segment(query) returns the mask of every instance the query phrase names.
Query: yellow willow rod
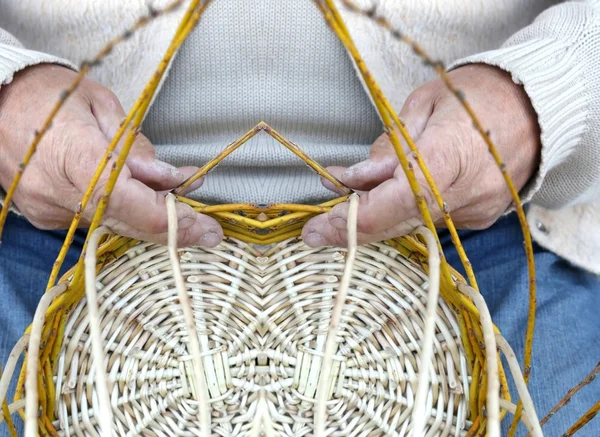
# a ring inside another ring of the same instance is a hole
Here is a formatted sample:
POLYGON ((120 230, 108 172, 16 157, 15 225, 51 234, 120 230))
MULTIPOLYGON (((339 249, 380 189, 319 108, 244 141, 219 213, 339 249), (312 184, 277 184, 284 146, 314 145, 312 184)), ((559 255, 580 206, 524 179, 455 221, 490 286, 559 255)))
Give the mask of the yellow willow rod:
MULTIPOLYGON (((442 262, 441 269, 444 281, 449 286, 453 286, 452 278, 431 216, 415 177, 411 170, 412 166, 407 160, 389 116, 381 101, 385 99, 368 70, 352 41, 344 24, 331 1, 325 0, 330 10, 326 10, 326 6, 318 2, 317 4, 322 11, 326 20, 351 54, 368 88, 377 107, 383 122, 386 127, 398 158, 414 195, 425 225, 435 235, 438 248, 442 262)), ((475 360, 474 355, 477 345, 473 345, 464 318, 459 318, 459 326, 463 337, 470 339, 465 344, 465 351, 469 362, 473 363, 475 360)), ((461 307, 456 301, 456 296, 446 291, 444 286, 443 297, 449 301, 455 303, 457 307, 461 307)), ((411 141, 410 135, 401 124, 398 128, 406 141, 411 141)))
MULTIPOLYGON (((87 242, 92 232, 100 226, 112 192, 132 146, 137 136, 139 127, 143 120, 152 98, 156 91, 161 79, 171 60, 183 42, 194 28, 203 13, 210 2, 209 0, 198 6, 200 0, 194 0, 187 11, 193 11, 189 20, 184 26, 182 30, 177 32, 171 43, 159 68, 147 86, 145 92, 148 97, 142 104, 135 116, 132 127, 129 131, 117 160, 114 164, 102 197, 94 216, 84 245, 83 254, 87 247, 87 242)), ((77 283, 82 273, 82 264, 81 259, 74 274, 72 282, 77 283)))
POLYGON ((123 41, 128 39, 137 31, 148 24, 156 18, 177 9, 183 2, 183 0, 176 0, 163 9, 159 10, 150 7, 149 14, 138 19, 136 23, 118 36, 109 41, 103 49, 92 59, 82 63, 79 73, 69 87, 61 92, 59 99, 48 116, 40 129, 35 132, 35 136, 18 168, 5 197, 4 206, 0 208, 0 241, 11 203, 22 176, 31 159, 36 152, 40 142, 44 136, 51 127, 54 119, 70 96, 75 92, 91 68, 101 63, 104 58, 110 54, 116 45, 123 41))
POLYGON ((210 161, 201 168, 193 175, 172 191, 173 194, 179 195, 194 182, 204 176, 232 152, 244 144, 251 138, 261 131, 265 132, 301 159, 319 175, 325 178, 339 189, 342 194, 349 195, 352 191, 331 174, 323 167, 307 155, 295 144, 287 139, 262 120, 255 127, 251 129, 243 136, 229 145, 215 158, 210 161))
MULTIPOLYGON (((6 397, 5 397, 3 401, 2 402, 2 410, 3 416, 8 428, 10 437, 17 437, 18 435, 11 415, 6 397)), ((0 366, 0 378, 2 375, 2 370, 0 366)))
MULTIPOLYGON (((66 257, 68 251, 73 241, 74 235, 79 225, 83 213, 101 176, 109 162, 116 147, 144 102, 149 99, 148 92, 148 88, 146 88, 138 99, 121 125, 119 129, 109 145, 86 190, 82 199, 77 208, 75 216, 72 221, 58 256, 53 266, 47 286, 47 290, 53 287, 66 257)), ((188 22, 190 9, 185 15, 176 32, 176 35, 180 32, 184 24, 188 22)), ((178 0, 176 6, 171 5, 167 10, 171 11, 181 4, 183 0, 178 0)), ((164 59, 163 58, 158 70, 168 67, 168 63, 163 67, 164 59)))
POLYGON ((199 169, 195 174, 191 176, 182 183, 179 186, 172 190, 172 193, 178 195, 182 194, 186 188, 187 188, 196 181, 210 172, 215 167, 226 157, 256 135, 259 131, 263 130, 262 122, 252 128, 241 137, 224 148, 219 154, 219 155, 212 159, 199 169))
MULTIPOLYGON (((433 221, 417 181, 410 169, 412 165, 408 160, 402 149, 400 142, 388 113, 382 104, 383 96, 366 67, 361 57, 353 43, 339 16, 335 11, 333 3, 329 0, 324 0, 329 10, 322 4, 317 1, 317 4, 324 14, 325 18, 331 27, 349 51, 355 62, 372 95, 378 110, 388 133, 415 198, 425 224, 433 233, 437 235, 433 221)), ((447 263, 444 262, 444 276, 446 277, 448 284, 452 283, 447 263)), ((410 140, 410 136, 405 129, 400 129, 401 133, 406 140, 410 140)), ((438 238, 436 237, 438 248, 441 252, 441 245, 438 238)))
POLYGON ((83 213, 101 176, 110 160, 117 145, 131 122, 139 107, 139 100, 135 105, 132 111, 125 121, 120 127, 117 133, 109 145, 88 186, 80 203, 78 204, 75 215, 70 225, 65 239, 53 266, 47 285, 46 290, 51 289, 55 284, 60 271, 62 267, 68 251, 72 244, 76 230, 77 230, 83 213))
MULTIPOLYGON (((426 205, 415 177, 411 172, 412 167, 408 162, 391 124, 389 115, 391 106, 373 79, 352 41, 347 29, 331 0, 325 0, 329 9, 328 13, 324 11, 325 7, 319 3, 318 4, 330 25, 352 55, 370 91, 385 124, 388 129, 388 133, 409 182, 426 225, 436 236, 440 252, 442 252, 440 243, 428 209, 426 205)), ((473 340, 469 333, 465 320, 461 318, 460 323, 461 332, 470 340, 465 346, 466 352, 470 362, 474 362, 473 350, 477 350, 477 344, 471 344, 473 340)), ((413 141, 402 123, 398 122, 397 126, 406 142, 413 145, 413 153, 418 154, 413 141)), ((444 258, 442 265, 442 271, 448 284, 452 284, 447 263, 444 258)), ((444 297, 451 302, 455 302, 455 297, 445 291, 444 297)), ((432 188, 432 191, 437 189, 433 180, 429 178, 428 182, 432 188)), ((422 171, 427 172, 424 162, 420 158, 418 162, 422 165, 422 171)), ((465 262, 465 270, 470 270, 470 263, 465 262)), ((455 238, 459 241, 457 234, 455 238)))
POLYGON ((583 416, 562 435, 562 437, 570 437, 572 436, 581 429, 587 424, 597 415, 600 410, 600 401, 599 401, 591 407, 583 416))
MULTIPOLYGON (((406 142, 413 155, 413 156, 425 178, 427 183, 432 190, 432 194, 437 203, 449 232, 453 243, 456 249, 470 284, 472 288, 479 290, 474 272, 465 250, 458 235, 457 230, 450 215, 448 205, 443 200, 441 193, 437 187, 431 174, 425 164, 415 144, 412 140, 406 142)), ((398 117, 388 100, 383 97, 382 102, 386 108, 394 122, 399 129, 405 128, 404 124, 398 117)), ((349 7, 354 11, 361 12, 359 8, 352 7, 353 5, 347 1, 343 1, 344 5, 349 7)))
MULTIPOLYGON (((456 97, 473 122, 475 128, 483 139, 501 172, 512 197, 523 233, 525 249, 528 267, 529 281, 529 307, 524 358, 524 379, 527 384, 531 370, 531 361, 536 308, 536 279, 532 240, 529 228, 522 204, 518 193, 502 159, 492 141, 489 132, 485 130, 462 92, 454 86, 441 62, 434 62, 424 50, 412 39, 393 27, 386 18, 376 14, 376 9, 363 10, 349 0, 341 0, 351 10, 366 16, 390 32, 393 37, 406 43, 413 49, 414 53, 422 59, 426 65, 432 66, 442 80, 445 85, 456 97)), ((523 407, 520 399, 508 434, 509 437, 514 437, 523 407)))
POLYGON ((253 213, 257 214, 261 213, 270 214, 278 214, 282 212, 305 212, 319 214, 327 212, 334 206, 347 200, 349 196, 344 196, 318 205, 289 204, 275 203, 264 206, 253 203, 214 205, 208 205, 183 197, 177 197, 178 201, 191 206, 198 212, 207 214, 211 214, 219 212, 235 212, 245 214, 253 213))
POLYGON ((268 134, 289 150, 295 154, 300 158, 312 169, 320 176, 324 178, 334 185, 343 195, 349 195, 353 193, 353 191, 347 187, 340 181, 332 175, 322 166, 307 155, 295 144, 284 137, 271 127, 267 126, 265 130, 268 134))

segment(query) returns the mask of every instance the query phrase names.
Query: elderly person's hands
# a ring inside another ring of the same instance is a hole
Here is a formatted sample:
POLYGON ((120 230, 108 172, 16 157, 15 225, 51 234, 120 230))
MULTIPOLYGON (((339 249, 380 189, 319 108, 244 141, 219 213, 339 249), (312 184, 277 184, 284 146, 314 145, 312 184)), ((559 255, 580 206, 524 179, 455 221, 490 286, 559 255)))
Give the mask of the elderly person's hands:
MULTIPOLYGON (((483 229, 492 225, 509 207, 511 198, 502 175, 482 139, 456 97, 447 90, 441 81, 434 81, 419 88, 408 98, 400 114, 423 157, 451 212, 452 217, 457 227, 465 229, 483 229)), ((460 68, 450 73, 453 83, 462 90, 485 128, 490 130, 492 138, 518 190, 524 187, 539 166, 540 152, 540 133, 536 114, 524 90, 512 81, 508 74, 497 68, 484 65, 475 65, 460 68)), ((420 224, 419 211, 403 171, 387 136, 383 134, 371 148, 370 158, 347 169, 336 167, 328 169, 346 185, 361 192, 358 220, 359 243, 378 241, 406 234, 420 224)), ((334 245, 343 247, 346 243, 346 223, 348 207, 346 203, 337 206, 328 213, 315 217, 306 224, 303 231, 304 241, 311 246, 334 245)), ((438 226, 443 226, 442 214, 416 164, 413 162, 424 197, 438 226)))
MULTIPOLYGON (((85 79, 75 94, 69 98, 40 144, 26 171, 14 198, 14 203, 22 214, 35 226, 42 229, 62 229, 67 228, 87 186, 111 139, 118 129, 125 114, 116 96, 104 87, 85 79)), ((137 139, 117 182, 106 212, 104 224, 119 234, 154 242, 167 243, 167 215, 164 191, 174 188, 194 172, 197 168, 177 168, 156 159, 153 145, 141 134, 137 139)), ((72 83, 75 73, 66 68, 52 65, 43 65, 28 68, 16 76, 11 84, 0 89, 0 184, 6 191, 33 137, 35 130, 41 127, 60 93, 72 83)), ((221 240, 223 235, 221 227, 214 219, 197 213, 189 206, 179 203, 177 209, 179 224, 179 242, 181 246, 196 244, 215 247, 221 240)), ((83 226, 89 222, 101 198, 112 161, 101 178, 84 214, 83 226)))

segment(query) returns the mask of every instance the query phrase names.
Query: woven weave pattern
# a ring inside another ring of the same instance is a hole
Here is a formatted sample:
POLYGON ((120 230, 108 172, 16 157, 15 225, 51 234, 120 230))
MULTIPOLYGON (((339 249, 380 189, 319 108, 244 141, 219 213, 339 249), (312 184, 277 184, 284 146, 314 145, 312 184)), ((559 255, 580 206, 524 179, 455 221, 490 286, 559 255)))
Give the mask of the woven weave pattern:
MULTIPOLYGON (((360 247, 338 336, 338 347, 332 373, 323 381, 319 375, 333 302, 344 266, 345 251, 334 249, 310 249, 297 239, 288 240, 261 252, 257 247, 231 238, 216 249, 190 248, 180 250, 182 270, 191 299, 201 346, 211 406, 213 434, 226 436, 247 435, 257 420, 268 420, 279 434, 293 436, 313 434, 315 396, 320 383, 330 384, 327 426, 336 435, 349 435, 358 432, 373 435, 396 435, 409 429, 418 371, 428 278, 421 269, 384 243, 360 247)), ((120 435, 194 435, 198 433, 196 392, 186 331, 166 247, 140 243, 114 262, 104 267, 98 276, 99 304, 116 432, 120 435)), ((56 427, 60 435, 94 435, 101 432, 93 413, 97 410, 86 300, 82 299, 69 318, 59 360, 56 384, 56 427)), ((469 377, 456 317, 442 300, 438 306, 432 377, 428 397, 430 435, 463 435, 467 427, 469 377)))

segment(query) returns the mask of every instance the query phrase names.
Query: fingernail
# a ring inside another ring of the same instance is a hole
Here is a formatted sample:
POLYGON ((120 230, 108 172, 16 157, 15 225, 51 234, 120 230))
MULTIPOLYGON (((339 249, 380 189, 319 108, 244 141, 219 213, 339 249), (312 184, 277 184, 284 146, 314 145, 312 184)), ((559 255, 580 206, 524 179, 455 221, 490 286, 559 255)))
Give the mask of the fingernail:
POLYGON ((199 244, 202 246, 207 247, 214 247, 218 245, 221 241, 221 236, 215 232, 211 231, 210 231, 206 233, 200 238, 199 244))
POLYGON ((310 232, 304 237, 304 241, 308 246, 313 247, 318 247, 325 246, 326 242, 322 235, 317 232, 310 232))

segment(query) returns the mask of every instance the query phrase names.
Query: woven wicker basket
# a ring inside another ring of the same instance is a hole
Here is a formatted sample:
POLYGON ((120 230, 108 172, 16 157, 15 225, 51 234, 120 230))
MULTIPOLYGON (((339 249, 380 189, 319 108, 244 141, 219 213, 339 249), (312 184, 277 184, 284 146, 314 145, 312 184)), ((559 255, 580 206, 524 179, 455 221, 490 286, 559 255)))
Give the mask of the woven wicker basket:
MULTIPOLYGON (((254 135, 268 133, 306 162, 310 167, 348 195, 321 205, 206 205, 181 197, 177 199, 220 221, 227 239, 216 249, 176 248, 175 196, 168 195, 170 244, 167 248, 111 234, 100 225, 113 188, 155 92, 173 56, 198 21, 210 1, 191 0, 161 64, 112 141, 83 198, 29 330, 15 347, 0 381, 4 418, 15 436, 10 415, 18 410, 25 419, 26 436, 146 435, 150 436, 243 435, 427 436, 498 435, 500 419, 509 411, 536 436, 541 436, 540 425, 526 388, 527 373, 523 376, 508 345, 493 326, 483 298, 445 261, 429 211, 400 142, 403 138, 434 194, 472 285, 476 287, 474 276, 446 207, 411 138, 366 68, 332 0, 316 0, 327 22, 351 54, 374 101, 416 198, 424 225, 413 235, 356 247, 356 196, 292 143, 264 123, 259 123, 175 191, 177 195, 254 135), (310 249, 299 237, 305 221, 349 200, 348 249, 310 249), (55 285, 58 272, 91 195, 118 144, 122 146, 92 223, 81 261, 55 285), (27 346, 27 358, 19 377, 15 402, 9 406, 4 399, 16 362, 27 346), (517 405, 512 405, 497 347, 507 358, 521 398, 517 405)), ((439 73, 469 113, 503 173, 513 197, 523 227, 531 279, 529 323, 526 336, 525 367, 529 367, 535 310, 535 281, 531 241, 519 198, 487 133, 474 116, 460 90, 453 88, 440 63, 433 62, 416 43, 395 29, 373 9, 361 10, 349 1, 342 2, 392 31, 393 37, 411 44, 416 54, 439 73)), ((8 205, 24 170, 56 114, 90 68, 111 52, 114 46, 157 17, 174 10, 186 1, 176 0, 162 11, 153 9, 82 67, 78 81, 65 91, 48 121, 38 132, 7 194, 8 205)), ((8 212, 0 211, 0 231, 8 212)))
MULTIPOLYGON (((70 287, 57 287, 41 301, 32 330, 41 334, 39 358, 39 430, 45 435, 101 435, 103 421, 109 420, 118 435, 200 435, 202 402, 208 411, 211 434, 227 436, 256 435, 314 436, 319 386, 327 387, 325 433, 333 435, 402 435, 413 429, 418 388, 423 372, 422 357, 432 283, 437 297, 439 285, 439 264, 436 279, 429 276, 431 253, 417 235, 357 247, 340 321, 334 332, 335 353, 330 369, 323 368, 326 341, 331 332, 330 321, 348 258, 348 249, 306 247, 299 237, 303 222, 348 198, 344 197, 319 206, 285 205, 254 206, 226 205, 212 207, 184 198, 178 199, 220 220, 228 238, 215 249, 189 248, 178 250, 178 261, 200 347, 202 382, 193 366, 194 355, 177 285, 177 277, 168 248, 97 231, 88 249, 98 276, 75 279, 75 268, 59 282, 70 287), (102 359, 112 413, 103 419, 98 373, 94 360, 92 325, 86 283, 90 279, 97 294, 93 301, 102 342, 102 359)), ((467 318, 473 319, 468 297, 456 293, 455 283, 442 284, 442 294, 455 294, 463 306, 436 299, 425 397, 420 408, 427 435, 466 435, 485 407, 486 393, 481 366, 467 356, 465 346, 470 340, 459 325, 467 318)), ((203 168, 205 172, 259 131, 269 133, 300 156, 321 175, 327 172, 265 123, 259 124, 203 168)), ((16 399, 25 394, 27 366, 23 366, 16 399)), ((479 345, 485 343, 479 325, 469 333, 479 345)), ((464 280, 452 270, 454 281, 464 280)))

